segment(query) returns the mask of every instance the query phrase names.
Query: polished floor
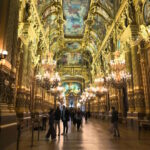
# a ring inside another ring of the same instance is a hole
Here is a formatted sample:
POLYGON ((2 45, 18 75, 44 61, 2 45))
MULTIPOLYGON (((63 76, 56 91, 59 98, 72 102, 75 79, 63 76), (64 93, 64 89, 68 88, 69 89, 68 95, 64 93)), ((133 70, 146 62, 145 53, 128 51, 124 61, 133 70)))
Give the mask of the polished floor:
MULTIPOLYGON (((45 138, 45 132, 40 132, 40 139, 38 142, 37 137, 37 131, 35 134, 35 138, 33 147, 31 147, 31 132, 26 133, 22 134, 21 139, 19 150, 150 150, 150 131, 142 131, 141 138, 141 140, 138 139, 138 132, 135 130, 130 129, 124 126, 120 126, 120 130, 121 136, 120 138, 113 137, 109 131, 110 125, 108 122, 104 122, 99 120, 92 119, 87 122, 89 123, 83 123, 83 125, 80 132, 77 132, 75 127, 69 123, 69 132, 67 136, 63 136, 57 137, 56 141, 50 141, 52 140, 46 141, 45 138)), ((16 149, 13 144, 6 150, 14 150, 16 149)))

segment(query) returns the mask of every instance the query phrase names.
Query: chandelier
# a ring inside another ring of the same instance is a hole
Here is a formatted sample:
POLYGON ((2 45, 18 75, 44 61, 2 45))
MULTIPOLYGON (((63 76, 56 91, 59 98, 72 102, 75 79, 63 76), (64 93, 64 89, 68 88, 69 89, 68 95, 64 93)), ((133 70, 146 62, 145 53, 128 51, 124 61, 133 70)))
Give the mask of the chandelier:
POLYGON ((131 74, 126 71, 126 69, 125 60, 124 60, 114 59, 116 60, 112 60, 110 61, 111 73, 105 78, 107 83, 112 84, 116 86, 123 85, 128 81, 131 79, 131 74))
POLYGON ((40 73, 36 75, 36 80, 38 84, 42 86, 42 87, 48 89, 46 90, 50 90, 50 88, 52 88, 57 87, 59 82, 60 82, 60 77, 58 73, 56 72, 52 78, 49 72, 50 71, 46 71, 42 76, 40 73))
POLYGON ((98 96, 100 97, 106 94, 107 94, 108 90, 108 89, 103 86, 99 87, 93 87, 92 89, 93 93, 94 93, 98 96))
POLYGON ((96 78, 94 82, 96 85, 100 86, 104 85, 105 80, 103 79, 105 78, 96 78))
POLYGON ((52 87, 54 87, 58 86, 58 84, 60 81, 61 80, 59 75, 57 71, 50 79, 50 80, 52 87))
POLYGON ((93 93, 91 93, 86 91, 82 93, 80 101, 81 102, 85 103, 86 101, 94 99, 96 95, 93 93))
POLYGON ((64 92, 64 88, 61 86, 57 86, 59 87, 54 87, 50 89, 50 91, 53 95, 57 95, 58 94, 62 96, 63 92, 64 92))
POLYGON ((38 84, 44 88, 48 90, 50 89, 50 75, 48 71, 46 71, 42 76, 40 73, 36 75, 35 79, 36 78, 37 85, 38 84))
POLYGON ((56 67, 56 61, 52 60, 47 57, 46 59, 42 59, 42 65, 45 69, 46 70, 50 71, 48 72, 53 72, 56 67))

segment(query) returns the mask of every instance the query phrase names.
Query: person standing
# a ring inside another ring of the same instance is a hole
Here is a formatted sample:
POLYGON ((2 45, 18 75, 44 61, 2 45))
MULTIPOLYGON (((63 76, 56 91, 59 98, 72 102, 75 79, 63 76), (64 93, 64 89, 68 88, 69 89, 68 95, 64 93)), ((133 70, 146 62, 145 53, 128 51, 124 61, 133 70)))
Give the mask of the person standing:
POLYGON ((114 109, 116 108, 114 107, 112 107, 112 114, 111 121, 113 128, 113 133, 116 138, 116 136, 120 137, 120 134, 118 126, 118 111, 114 109))
POLYGON ((58 128, 58 136, 60 136, 60 126, 61 112, 59 106, 57 106, 57 108, 55 112, 55 130, 57 133, 57 126, 58 128))
POLYGON ((62 116, 61 114, 62 118, 61 116, 63 124, 63 131, 62 135, 64 135, 68 133, 68 126, 69 116, 69 112, 67 108, 63 105, 62 116))
POLYGON ((51 135, 51 137, 52 140, 56 139, 56 134, 54 126, 54 110, 52 109, 49 114, 49 127, 48 131, 46 135, 46 139, 48 140, 51 135))

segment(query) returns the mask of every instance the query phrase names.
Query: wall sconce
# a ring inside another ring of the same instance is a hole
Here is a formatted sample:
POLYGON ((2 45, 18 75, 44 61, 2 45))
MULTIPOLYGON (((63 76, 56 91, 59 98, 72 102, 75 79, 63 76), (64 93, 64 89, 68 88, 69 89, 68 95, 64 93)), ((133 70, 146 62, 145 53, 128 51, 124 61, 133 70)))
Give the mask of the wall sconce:
POLYGON ((0 49, 0 62, 1 60, 6 58, 8 54, 8 51, 0 49))

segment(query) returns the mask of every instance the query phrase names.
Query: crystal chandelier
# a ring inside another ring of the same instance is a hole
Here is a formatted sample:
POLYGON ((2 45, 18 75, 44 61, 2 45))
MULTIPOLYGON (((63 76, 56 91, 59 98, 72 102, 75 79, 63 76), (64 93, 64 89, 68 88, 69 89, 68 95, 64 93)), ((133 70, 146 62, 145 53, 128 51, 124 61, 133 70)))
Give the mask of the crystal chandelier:
POLYGON ((40 73, 36 75, 36 80, 37 84, 38 84, 44 88, 46 88, 48 91, 50 88, 50 75, 48 71, 46 71, 42 76, 40 73))
POLYGON ((104 78, 96 78, 94 82, 95 84, 99 86, 103 86, 105 81, 104 78))
POLYGON ((63 94, 64 90, 65 89, 61 86, 57 86, 59 87, 54 87, 50 89, 50 92, 54 95, 61 94, 59 95, 63 94))
POLYGON ((116 60, 111 60, 110 64, 111 68, 111 74, 109 74, 106 78, 106 82, 110 84, 117 85, 123 85, 127 82, 125 81, 129 81, 131 78, 131 74, 129 74, 126 70, 125 60, 124 60, 114 59, 116 60))
POLYGON ((60 81, 61 80, 59 75, 57 71, 53 76, 53 77, 50 78, 50 80, 52 87, 54 87, 58 86, 58 84, 60 81))
POLYGON ((52 60, 51 61, 51 57, 49 60, 48 56, 46 59, 42 59, 42 66, 47 70, 50 72, 53 72, 56 67, 56 61, 52 60))
POLYGON ((103 86, 99 87, 93 87, 92 89, 93 93, 100 97, 101 96, 105 95, 106 93, 107 95, 108 89, 103 86))

